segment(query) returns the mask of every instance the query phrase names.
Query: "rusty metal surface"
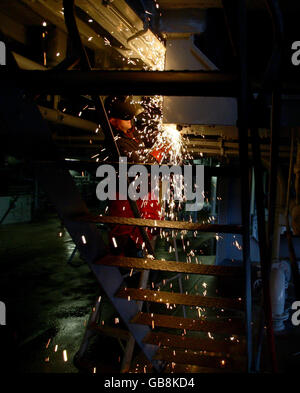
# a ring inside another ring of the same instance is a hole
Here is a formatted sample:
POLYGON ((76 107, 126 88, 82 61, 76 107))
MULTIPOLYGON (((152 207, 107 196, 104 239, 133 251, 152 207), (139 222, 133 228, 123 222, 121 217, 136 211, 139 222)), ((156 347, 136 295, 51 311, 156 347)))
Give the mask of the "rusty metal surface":
POLYGON ((210 352, 210 355, 237 355, 246 354, 246 348, 244 343, 239 343, 216 339, 206 339, 195 337, 188 336, 184 335, 177 335, 161 332, 149 332, 145 338, 144 338, 143 342, 150 344, 157 345, 161 347, 166 347, 182 349, 189 349, 197 351, 210 352))
POLYGON ((214 333, 221 334, 228 334, 245 335, 245 330, 244 323, 241 319, 236 319, 225 321, 214 321, 210 320, 198 319, 187 318, 174 316, 161 314, 154 314, 139 312, 133 318, 130 323, 142 324, 152 326, 154 320, 154 326, 159 327, 179 329, 184 329, 194 331, 201 331, 214 333))
POLYGON ((208 224, 204 224, 188 222, 176 221, 154 220, 139 218, 116 217, 110 216, 100 216, 89 214, 82 216, 72 217, 73 221, 83 222, 126 225, 143 227, 168 229, 183 230, 206 232, 217 233, 225 233, 242 234, 242 225, 230 225, 208 224))
POLYGON ((168 271, 204 275, 223 276, 238 277, 242 277, 243 269, 239 267, 230 267, 211 265, 206 265, 182 262, 168 261, 157 260, 148 258, 132 258, 120 256, 107 255, 96 262, 95 263, 100 265, 124 267, 136 269, 149 269, 163 271, 168 271))
POLYGON ((226 298, 219 298, 195 295, 176 293, 171 292, 157 291, 146 289, 124 288, 116 293, 115 297, 126 298, 132 300, 148 301, 157 303, 172 304, 179 304, 191 306, 199 306, 221 308, 225 308, 239 310, 244 310, 244 305, 242 300, 226 298))
MULTIPOLYGON (((167 348, 160 348, 155 354, 154 358, 158 360, 163 360, 172 363, 188 364, 212 368, 221 369, 233 369, 237 367, 235 367, 233 359, 229 359, 225 356, 214 356, 204 355, 199 352, 188 350, 175 350, 167 348)), ((239 371, 243 371, 241 366, 239 371)))

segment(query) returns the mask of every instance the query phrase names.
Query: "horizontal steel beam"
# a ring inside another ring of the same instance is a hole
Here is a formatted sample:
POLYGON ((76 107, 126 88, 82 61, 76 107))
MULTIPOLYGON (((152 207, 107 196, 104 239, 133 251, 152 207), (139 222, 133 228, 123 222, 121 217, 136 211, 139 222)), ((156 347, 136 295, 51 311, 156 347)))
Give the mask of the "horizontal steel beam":
POLYGON ((99 70, 85 71, 72 70, 64 71, 50 71, 46 72, 37 70, 28 70, 12 71, 0 70, 0 81, 6 80, 11 81, 15 86, 39 93, 56 94, 72 93, 77 94, 90 94, 109 95, 114 94, 159 95, 202 96, 211 96, 234 97, 237 95, 238 87, 238 80, 236 75, 216 72, 190 71, 97 71, 99 70))
MULTIPOLYGON (((13 83, 16 87, 25 89, 36 93, 57 94, 74 93, 72 94, 120 95, 125 94, 146 95, 222 97, 236 97, 238 93, 238 77, 233 74, 222 73, 213 71, 105 71, 95 70, 89 71, 67 70, 52 70, 47 72, 40 70, 25 70, 11 71, 4 69, 0 69, 0 82, 7 81, 13 83)), ((287 81, 282 81, 282 92, 285 94, 295 94, 300 93, 300 80, 287 81)), ((258 92, 262 91, 262 87, 254 81, 252 84, 253 89, 258 92)))

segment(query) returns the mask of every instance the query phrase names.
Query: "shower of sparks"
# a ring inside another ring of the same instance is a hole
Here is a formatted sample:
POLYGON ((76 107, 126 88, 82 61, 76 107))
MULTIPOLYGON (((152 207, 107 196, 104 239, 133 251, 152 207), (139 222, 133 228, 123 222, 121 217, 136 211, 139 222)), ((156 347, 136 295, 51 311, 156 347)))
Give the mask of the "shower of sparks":
POLYGON ((236 239, 233 243, 233 244, 238 250, 242 250, 242 247, 236 239))
POLYGON ((161 125, 157 138, 154 148, 159 149, 163 149, 166 153, 164 154, 169 154, 170 158, 168 162, 176 164, 181 162, 182 156, 183 141, 180 133, 177 129, 175 124, 171 124, 167 125, 161 125))
POLYGON ((68 361, 67 352, 66 350, 63 350, 63 356, 64 362, 67 362, 68 361))
POLYGON ((109 40, 105 37, 104 38, 104 45, 109 46, 111 46, 111 44, 109 40))
POLYGON ((116 249, 118 246, 115 238, 113 236, 112 238, 113 244, 116 249))

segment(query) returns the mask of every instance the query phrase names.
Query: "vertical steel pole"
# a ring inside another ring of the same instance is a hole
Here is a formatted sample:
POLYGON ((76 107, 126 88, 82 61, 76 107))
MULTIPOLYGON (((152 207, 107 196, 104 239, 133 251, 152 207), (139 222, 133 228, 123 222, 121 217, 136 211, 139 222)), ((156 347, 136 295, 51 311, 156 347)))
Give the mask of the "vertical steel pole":
MULTIPOLYGON (((255 179, 255 193, 257 214, 260 257, 263 287, 263 301, 262 307, 264 311, 261 315, 259 323, 257 350, 255 364, 255 370, 259 372, 264 333, 264 326, 266 321, 269 328, 272 324, 272 317, 269 278, 270 271, 268 262, 272 251, 266 246, 268 244, 266 231, 265 220, 264 193, 263 185, 262 168, 260 149, 260 142, 257 128, 253 127, 251 129, 252 145, 255 179)), ((269 342, 271 354, 274 352, 274 340, 270 338, 269 342)), ((269 330, 267 332, 269 336, 269 330)))
POLYGON ((245 278, 245 293, 246 315, 247 359, 247 371, 251 373, 252 367, 252 328, 251 324, 252 316, 251 276, 250 243, 250 209, 249 170, 248 147, 248 86, 247 47, 247 21, 246 0, 239 0, 238 5, 239 42, 240 88, 238 102, 238 124, 239 146, 239 154, 241 170, 241 192, 242 204, 243 244, 243 255, 245 278))
POLYGON ((266 321, 268 344, 271 357, 272 368, 273 372, 278 372, 278 368, 277 364, 274 334, 272 320, 272 312, 269 281, 272 262, 272 252, 274 240, 275 218, 277 183, 278 163, 279 151, 278 147, 279 139, 280 122, 281 112, 281 95, 279 86, 275 86, 272 95, 271 129, 270 163, 269 186, 268 211, 268 228, 267 247, 269 251, 268 259, 263 268, 265 271, 267 292, 263 295, 266 296, 266 321))
MULTIPOLYGON (((300 299, 300 280, 297 259, 293 243, 292 234, 290 226, 289 215, 290 195, 290 191, 292 179, 293 162, 294 148, 294 138, 295 140, 294 130, 292 130, 292 134, 290 150, 290 162, 289 167, 288 188, 286 200, 286 209, 285 213, 286 225, 286 230, 289 250, 293 281, 295 290, 296 299, 300 299)), ((297 156, 300 150, 298 149, 297 156)))

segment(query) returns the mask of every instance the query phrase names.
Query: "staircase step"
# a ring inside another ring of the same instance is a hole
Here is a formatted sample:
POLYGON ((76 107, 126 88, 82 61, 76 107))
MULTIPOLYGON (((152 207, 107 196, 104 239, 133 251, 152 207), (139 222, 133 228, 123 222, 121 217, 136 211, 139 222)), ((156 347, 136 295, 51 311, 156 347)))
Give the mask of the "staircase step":
POLYGON ((129 339, 131 335, 129 331, 122 329, 113 327, 105 326, 101 326, 95 323, 93 323, 89 325, 89 329, 97 332, 101 334, 106 336, 111 337, 117 338, 125 340, 129 340, 129 339))
MULTIPOLYGON (((175 363, 201 366, 202 367, 207 367, 211 368, 224 370, 229 369, 236 369, 237 367, 234 360, 225 356, 216 356, 204 355, 199 352, 195 351, 187 350, 177 350, 166 348, 159 348, 153 359, 166 361, 169 363, 175 363)), ((240 370, 242 371, 243 366, 239 366, 240 370)))
POLYGON ((244 322, 239 319, 234 319, 226 321, 211 321, 206 320, 198 319, 187 318, 169 315, 159 314, 153 314, 140 312, 135 315, 131 321, 131 323, 147 325, 152 326, 153 322, 155 327, 159 327, 190 330, 193 331, 198 331, 209 332, 218 334, 237 335, 245 335, 245 329, 244 322))
POLYGON ((209 224, 203 224, 190 222, 178 221, 157 220, 153 220, 141 218, 135 218, 106 216, 102 216, 87 214, 88 215, 72 217, 74 221, 84 222, 101 223, 106 224, 138 226, 142 227, 155 228, 197 231, 204 232, 221 233, 242 234, 242 225, 231 225, 209 224))
POLYGON ((146 343, 156 345, 163 347, 175 348, 182 349, 189 349, 197 351, 209 352, 213 353, 217 355, 237 355, 246 354, 246 348, 244 343, 236 343, 228 341, 224 341, 213 339, 205 339, 197 337, 183 335, 185 336, 171 334, 162 332, 149 332, 142 342, 146 343))
POLYGON ((230 267, 211 265, 205 265, 192 263, 169 261, 165 261, 147 258, 132 258, 120 256, 107 255, 94 263, 99 265, 114 266, 137 269, 152 269, 150 270, 168 271, 186 273, 204 275, 220 276, 237 277, 242 277, 243 269, 239 267, 230 267))
POLYGON ((223 309, 224 308, 239 310, 244 310, 244 305, 242 300, 226 298, 219 298, 195 295, 177 293, 161 291, 156 291, 147 289, 121 288, 115 295, 116 297, 125 298, 129 298, 129 300, 148 301, 157 303, 172 304, 180 304, 182 305, 193 306, 214 307, 223 309))
POLYGON ((193 373, 204 374, 227 373, 231 371, 231 370, 221 368, 215 369, 217 368, 203 367, 202 367, 194 365, 183 364, 175 363, 177 364, 168 363, 165 367, 163 372, 167 374, 171 373, 186 374, 193 373))

